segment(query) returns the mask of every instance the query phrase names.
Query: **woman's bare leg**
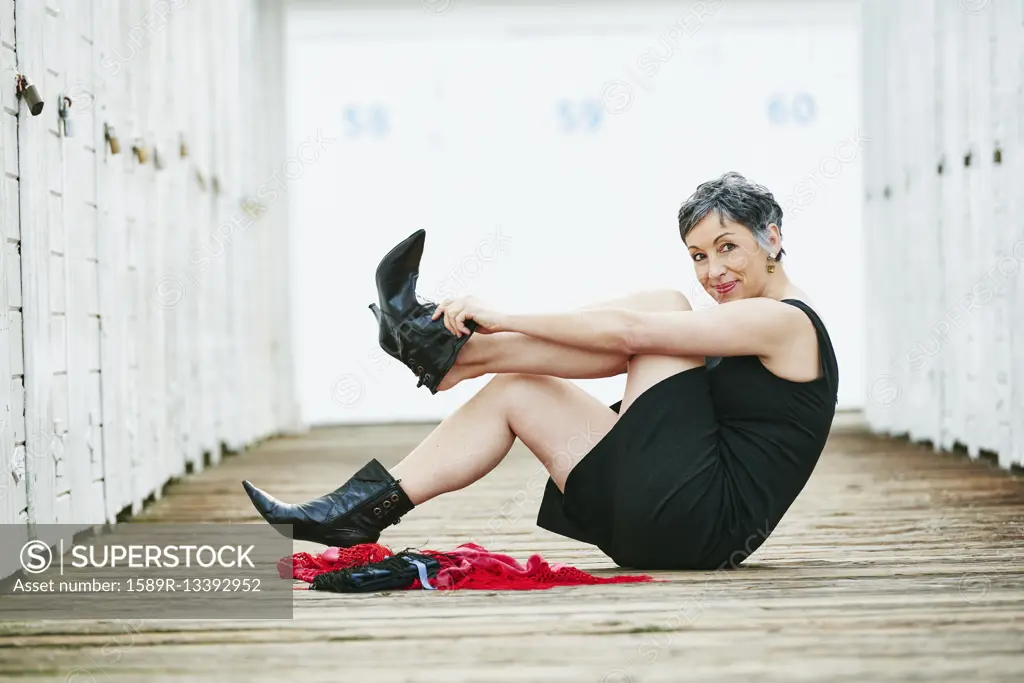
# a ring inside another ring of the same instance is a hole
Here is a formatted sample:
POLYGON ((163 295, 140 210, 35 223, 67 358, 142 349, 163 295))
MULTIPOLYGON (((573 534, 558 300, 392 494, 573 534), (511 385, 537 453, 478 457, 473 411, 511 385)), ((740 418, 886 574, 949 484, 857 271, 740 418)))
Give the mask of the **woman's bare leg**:
POLYGON ((541 462, 561 491, 572 467, 611 429, 617 419, 616 413, 569 381, 540 375, 504 374, 496 377, 471 399, 447 418, 401 462, 390 470, 414 504, 419 504, 440 494, 464 488, 490 472, 507 455, 517 436, 541 462))
MULTIPOLYGON (((655 355, 637 355, 630 359, 628 366, 626 387, 620 408, 620 414, 624 413, 640 395, 659 382, 680 372, 704 365, 705 359, 701 357, 655 355)), ((680 292, 663 292, 658 303, 662 311, 685 311, 692 310, 688 300, 680 292)))
MULTIPOLYGON (((627 372, 630 357, 612 352, 589 351, 542 340, 518 333, 499 333, 487 335, 474 334, 461 350, 457 361, 439 386, 439 390, 446 390, 465 380, 488 374, 516 373, 544 375, 569 379, 589 379, 615 376, 627 372)), ((684 294, 670 290, 651 290, 592 305, 586 308, 605 307, 644 311, 691 310, 684 294)))
POLYGON ((566 379, 587 379, 615 376, 626 372, 628 356, 611 352, 588 351, 574 348, 512 332, 503 332, 488 335, 474 334, 460 351, 457 361, 439 386, 439 390, 445 390, 464 380, 478 377, 487 374, 517 373, 554 376, 566 379))

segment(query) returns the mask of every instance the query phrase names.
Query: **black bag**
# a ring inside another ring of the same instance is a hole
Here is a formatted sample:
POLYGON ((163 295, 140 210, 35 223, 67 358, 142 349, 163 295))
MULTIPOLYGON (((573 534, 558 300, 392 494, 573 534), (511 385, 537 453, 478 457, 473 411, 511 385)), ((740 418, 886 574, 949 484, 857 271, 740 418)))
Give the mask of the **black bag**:
POLYGON ((420 579, 424 589, 434 589, 428 579, 436 577, 440 569, 440 563, 435 558, 410 551, 403 551, 381 561, 360 566, 323 573, 315 577, 309 589, 346 593, 371 592, 408 588, 416 579, 420 579))

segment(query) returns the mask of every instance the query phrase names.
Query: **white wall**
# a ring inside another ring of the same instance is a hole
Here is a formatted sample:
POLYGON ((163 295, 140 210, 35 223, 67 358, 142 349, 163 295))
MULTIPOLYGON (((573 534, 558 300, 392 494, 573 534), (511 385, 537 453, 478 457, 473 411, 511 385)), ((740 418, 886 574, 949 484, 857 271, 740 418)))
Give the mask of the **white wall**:
MULTIPOLYGON (((36 0, 0 0, 0 51, 4 63, 30 76, 45 104, 37 117, 14 95, 14 71, 7 72, 2 90, 0 153, 5 171, 0 204, 0 243, 4 248, 0 289, 0 524, 25 524, 74 524, 82 528, 115 520, 124 511, 136 512, 171 479, 219 460, 223 453, 296 426, 287 303, 287 212, 282 201, 246 216, 241 205, 284 164, 281 3, 261 0, 153 3, 148 0, 85 0, 59 3, 36 0), (64 94, 71 99, 71 136, 60 124, 57 105, 64 94), (103 134, 109 125, 121 146, 116 155, 103 134)), ((18 560, 0 557, 0 577, 18 560)))
POLYGON ((866 416, 872 429, 932 442, 936 450, 960 445, 974 458, 989 450, 1003 467, 1024 466, 1024 340, 1024 205, 1020 197, 1024 176, 1024 6, 1017 0, 914 0, 898 3, 869 0, 864 9, 865 128, 878 141, 867 154, 866 233, 870 259, 869 299, 877 303, 868 316, 867 393, 866 416))
MULTIPOLYGON (((293 143, 319 129, 336 142, 289 190, 292 202, 295 336, 298 390, 304 418, 312 422, 351 422, 438 418, 463 402, 484 380, 433 397, 377 348, 375 323, 366 305, 375 300, 373 269, 387 249, 419 227, 428 231, 420 292, 429 298, 466 290, 513 310, 553 311, 649 287, 673 287, 685 291, 697 306, 711 304, 696 282, 674 218, 682 201, 703 181, 734 169, 770 187, 786 211, 783 230, 791 274, 812 296, 830 326, 841 368, 841 408, 862 405, 864 285, 861 269, 860 134, 858 15, 855 2, 599 2, 562 5, 459 2, 452 3, 293 3, 289 17, 289 130, 293 143)), ((621 395, 622 377, 582 383, 609 403, 621 395)))

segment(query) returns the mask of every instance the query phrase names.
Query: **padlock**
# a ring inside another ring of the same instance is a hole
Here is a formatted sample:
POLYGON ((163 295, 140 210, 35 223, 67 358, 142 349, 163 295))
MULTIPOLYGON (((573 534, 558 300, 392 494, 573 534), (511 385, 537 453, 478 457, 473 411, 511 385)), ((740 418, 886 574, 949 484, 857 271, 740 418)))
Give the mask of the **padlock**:
POLYGON ((203 173, 197 168, 195 172, 197 182, 204 193, 207 189, 207 184, 206 179, 203 173))
POLYGON ((137 141, 133 146, 132 150, 136 157, 139 164, 146 164, 148 160, 149 156, 148 150, 145 147, 141 141, 137 141))
POLYGON ((249 214, 253 220, 257 220, 262 213, 266 210, 259 201, 252 197, 248 197, 241 202, 241 209, 249 214))
POLYGON ((114 128, 106 123, 105 126, 105 138, 108 143, 111 155, 116 155, 120 153, 120 144, 114 128))
POLYGON ((73 137, 73 128, 70 116, 70 109, 72 105, 72 100, 65 95, 60 98, 58 111, 59 119, 62 129, 64 137, 73 137))
POLYGON ((179 154, 180 158, 184 158, 188 157, 189 152, 187 143, 183 134, 180 138, 179 147, 179 154))
POLYGON ((44 102, 39 93, 35 85, 31 83, 27 76, 19 74, 17 78, 17 95, 28 105, 30 112, 33 116, 38 116, 42 111, 44 107, 44 102))
POLYGON ((165 168, 165 163, 162 155, 161 155, 158 147, 154 146, 153 153, 153 159, 154 165, 156 169, 161 170, 165 168))
POLYGON ((212 190, 215 195, 219 195, 221 190, 221 185, 219 177, 216 175, 212 175, 212 190))

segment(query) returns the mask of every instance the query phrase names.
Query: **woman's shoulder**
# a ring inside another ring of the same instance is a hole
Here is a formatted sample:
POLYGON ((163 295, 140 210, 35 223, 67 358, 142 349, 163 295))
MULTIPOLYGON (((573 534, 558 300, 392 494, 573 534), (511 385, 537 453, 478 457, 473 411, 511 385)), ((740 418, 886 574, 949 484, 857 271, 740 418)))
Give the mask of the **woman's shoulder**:
POLYGON ((758 320, 758 325, 765 330, 771 330, 779 341, 783 341, 794 333, 799 334, 810 326, 815 328, 824 326, 824 322, 809 301, 809 297, 786 296, 780 299, 769 297, 753 297, 717 304, 714 308, 729 309, 733 315, 758 320))
POLYGON ((779 303, 787 306, 793 313, 793 320, 796 321, 810 320, 815 328, 821 328, 821 331, 825 331, 826 326, 826 320, 810 297, 804 295, 794 296, 785 297, 779 300, 779 303))
POLYGON ((774 360, 781 365, 782 372, 774 372, 785 375, 791 368, 799 374, 803 373, 795 368, 799 366, 805 371, 809 370, 809 366, 805 365, 809 357, 815 358, 814 366, 822 373, 818 378, 826 382, 831 389, 837 391, 836 380, 838 369, 834 351, 825 321, 808 297, 792 297, 781 298, 780 302, 789 308, 795 325, 803 329, 794 337, 794 343, 780 353, 780 358, 774 360))
POLYGON ((785 296, 779 299, 764 297, 756 297, 739 301, 750 307, 749 311, 759 311, 774 318, 785 316, 784 322, 791 329, 803 327, 809 318, 812 322, 819 321, 824 325, 824 320, 811 298, 801 293, 785 296))

